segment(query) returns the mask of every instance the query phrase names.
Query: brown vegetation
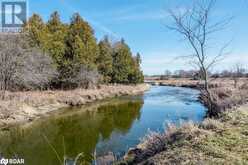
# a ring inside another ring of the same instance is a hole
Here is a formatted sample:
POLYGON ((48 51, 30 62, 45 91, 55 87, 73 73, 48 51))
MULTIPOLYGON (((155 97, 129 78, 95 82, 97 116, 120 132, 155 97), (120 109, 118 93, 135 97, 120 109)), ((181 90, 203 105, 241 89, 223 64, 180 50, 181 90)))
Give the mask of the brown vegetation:
POLYGON ((31 121, 52 111, 57 110, 60 108, 70 106, 78 106, 86 104, 97 100, 101 100, 118 96, 129 95, 135 95, 140 94, 149 89, 149 86, 145 84, 138 85, 103 85, 98 88, 100 89, 78 89, 66 91, 59 90, 55 91, 38 91, 16 92, 6 92, 5 99, 0 101, 0 127, 6 127, 16 123, 31 121))
MULTIPOLYGON (((243 164, 248 162, 248 142, 247 131, 248 118, 247 109, 248 105, 244 105, 248 102, 248 92, 247 79, 240 79, 236 85, 231 78, 227 79, 216 79, 210 82, 214 84, 210 89, 212 94, 214 109, 215 119, 211 118, 207 118, 199 125, 195 125, 192 123, 186 123, 180 127, 176 127, 172 125, 169 126, 165 133, 157 133, 153 132, 146 136, 136 148, 129 150, 124 159, 124 161, 119 164, 130 164, 134 163, 149 164, 217 164, 215 163, 224 164, 230 161, 234 163, 237 162, 243 164), (241 108, 238 107, 242 104, 241 108)), ((172 80, 164 80, 159 83, 163 83, 174 86, 182 86, 189 82, 194 83, 199 85, 199 82, 182 79, 174 79, 172 80)), ((205 98, 201 95, 200 99, 204 103, 206 102, 205 98)))
POLYGON ((125 158, 120 164, 159 164, 163 165, 170 164, 238 164, 248 164, 248 136, 247 131, 248 127, 248 113, 247 104, 239 108, 235 111, 231 111, 223 113, 220 119, 205 119, 201 125, 195 125, 192 123, 186 123, 180 127, 170 126, 165 133, 152 133, 146 136, 142 142, 134 149, 130 149, 125 158))

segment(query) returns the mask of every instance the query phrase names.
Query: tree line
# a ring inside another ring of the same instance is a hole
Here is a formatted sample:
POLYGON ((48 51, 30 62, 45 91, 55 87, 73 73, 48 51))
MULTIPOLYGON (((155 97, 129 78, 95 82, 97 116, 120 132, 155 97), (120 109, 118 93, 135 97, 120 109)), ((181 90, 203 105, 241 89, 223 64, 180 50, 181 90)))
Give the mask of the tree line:
MULTIPOLYGON (((210 78, 232 78, 236 77, 240 78, 244 77, 242 78, 248 77, 248 70, 240 64, 236 64, 229 70, 224 70, 220 72, 212 72, 208 71, 208 74, 210 78)), ((161 78, 159 79, 162 80, 166 80, 170 78, 189 78, 197 80, 200 80, 201 78, 201 71, 197 70, 174 70, 176 71, 165 70, 164 74, 156 76, 161 78)))
POLYGON ((110 42, 109 38, 106 36, 98 43, 93 29, 77 12, 72 17, 70 23, 64 23, 61 21, 58 11, 51 14, 49 21, 45 22, 42 19, 38 14, 33 14, 26 23, 24 27, 24 31, 25 37, 31 47, 37 48, 51 57, 57 72, 57 76, 51 80, 51 86, 57 88, 71 88, 80 87, 89 88, 99 83, 114 83, 133 84, 142 83, 144 78, 140 67, 141 59, 139 52, 134 57, 129 47, 123 39, 114 43, 110 42))

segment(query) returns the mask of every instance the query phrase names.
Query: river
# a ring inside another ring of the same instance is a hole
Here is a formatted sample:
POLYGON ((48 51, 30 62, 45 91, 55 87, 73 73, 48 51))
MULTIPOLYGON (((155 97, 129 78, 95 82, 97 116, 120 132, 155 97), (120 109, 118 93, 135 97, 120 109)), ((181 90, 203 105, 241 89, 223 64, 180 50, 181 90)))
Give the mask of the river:
POLYGON ((206 113, 206 109, 198 100, 199 93, 197 90, 177 87, 154 86, 142 96, 128 96, 99 102, 80 107, 68 108, 63 109, 50 116, 22 126, 18 126, 11 129, 0 134, 0 154, 8 158, 15 156, 25 159, 25 164, 32 165, 52 165, 61 164, 60 161, 63 161, 63 156, 70 158, 75 158, 79 153, 83 153, 84 160, 91 160, 91 155, 95 153, 99 157, 112 152, 118 157, 122 156, 130 147, 133 147, 139 143, 141 138, 151 131, 164 131, 169 122, 178 125, 187 121, 191 121, 198 123, 202 121, 206 113))

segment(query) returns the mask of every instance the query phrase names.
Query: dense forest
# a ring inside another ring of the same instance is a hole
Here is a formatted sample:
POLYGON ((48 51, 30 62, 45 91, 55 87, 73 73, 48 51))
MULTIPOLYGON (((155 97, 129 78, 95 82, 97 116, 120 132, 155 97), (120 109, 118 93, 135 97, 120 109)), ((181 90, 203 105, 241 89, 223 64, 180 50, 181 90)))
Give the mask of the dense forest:
MULTIPOLYGON (((38 80, 27 80, 20 85, 23 89, 28 88, 35 88, 36 85, 39 88, 57 88, 70 89, 79 87, 90 88, 101 83, 112 83, 133 84, 142 83, 144 78, 140 67, 141 61, 140 53, 133 55, 129 47, 122 38, 120 41, 112 43, 106 35, 102 40, 98 42, 94 34, 94 31, 88 22, 86 21, 77 13, 72 16, 70 23, 63 23, 61 20, 58 12, 54 12, 48 21, 44 22, 39 14, 33 14, 25 24, 23 29, 23 33, 21 38, 22 42, 16 41, 18 38, 11 37, 7 37, 9 41, 4 43, 5 46, 13 42, 14 46, 7 48, 10 50, 19 47, 26 50, 28 49, 33 51, 25 51, 26 52, 31 52, 33 57, 27 59, 22 62, 22 69, 26 65, 30 65, 30 63, 38 63, 36 67, 32 67, 24 70, 28 71, 28 76, 19 73, 17 74, 15 70, 10 78, 8 78, 10 83, 1 86, 2 89, 9 88, 13 89, 13 83, 11 83, 11 79, 15 79, 15 82, 21 82, 16 80, 17 75, 20 77, 32 77, 32 79, 39 76, 38 80), (41 78, 44 83, 39 82, 41 78), (26 44, 23 44, 23 40, 25 40, 26 44)), ((1 39, 6 41, 6 37, 1 39)), ((17 63, 13 61, 12 65, 17 63)), ((6 75, 2 75, 3 78, 7 76, 6 75)))

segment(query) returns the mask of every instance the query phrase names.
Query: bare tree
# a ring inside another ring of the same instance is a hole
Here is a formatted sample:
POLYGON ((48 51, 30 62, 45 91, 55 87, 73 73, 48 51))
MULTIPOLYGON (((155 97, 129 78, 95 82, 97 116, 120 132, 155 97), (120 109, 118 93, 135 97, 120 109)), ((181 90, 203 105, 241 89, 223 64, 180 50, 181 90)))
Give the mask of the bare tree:
POLYGON ((6 90, 8 90, 10 88, 11 84, 11 82, 13 82, 14 75, 15 75, 18 64, 23 53, 24 52, 20 44, 16 44, 20 42, 20 39, 17 37, 13 35, 10 35, 6 34, 1 36, 0 37, 0 83, 1 97, 3 100, 6 90))
POLYGON ((233 68, 233 70, 231 76, 234 82, 234 87, 237 88, 238 82, 241 77, 245 74, 245 70, 241 63, 236 63, 233 68))
POLYGON ((73 68, 71 73, 70 76, 62 79, 62 88, 65 89, 81 88, 89 89, 90 88, 95 88, 97 87, 99 82, 100 82, 101 77, 97 70, 91 69, 81 64, 74 64, 72 68, 73 68))
POLYGON ((0 36, 0 90, 1 98, 4 99, 5 94, 7 90, 18 90, 23 89, 27 90, 36 89, 42 89, 47 86, 50 82, 56 75, 56 70, 53 66, 53 61, 49 56, 38 50, 33 48, 30 48, 23 35, 17 34, 4 34, 0 36))
POLYGON ((39 50, 35 48, 30 49, 26 50, 19 62, 16 72, 14 76, 13 88, 29 90, 33 90, 38 89, 42 90, 48 88, 52 80, 57 77, 58 74, 56 70, 55 66, 53 66, 53 62, 51 57, 39 50))
POLYGON ((170 70, 165 70, 164 74, 160 76, 160 79, 163 80, 167 80, 171 77, 172 73, 170 70))
POLYGON ((82 65, 81 65, 79 70, 75 77, 75 80, 77 84, 77 87, 80 87, 88 89, 89 88, 94 88, 98 85, 100 78, 100 74, 96 71, 98 70, 95 70, 89 69, 82 65))
POLYGON ((210 68, 214 66, 218 62, 223 59, 225 49, 227 46, 227 44, 223 46, 219 52, 214 56, 209 55, 207 50, 211 44, 209 41, 212 34, 224 28, 230 20, 230 18, 225 20, 220 21, 213 23, 211 23, 210 17, 213 7, 215 3, 215 0, 200 0, 198 1, 194 1, 193 7, 189 9, 185 9, 169 10, 169 14, 172 19, 173 23, 167 26, 167 28, 180 34, 190 45, 193 50, 193 54, 187 57, 191 58, 191 63, 197 66, 197 67, 201 72, 201 77, 204 83, 203 88, 205 95, 208 101, 208 105, 210 113, 210 115, 215 115, 213 104, 213 99, 211 93, 209 89, 209 75, 208 75, 210 68))

